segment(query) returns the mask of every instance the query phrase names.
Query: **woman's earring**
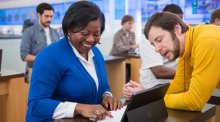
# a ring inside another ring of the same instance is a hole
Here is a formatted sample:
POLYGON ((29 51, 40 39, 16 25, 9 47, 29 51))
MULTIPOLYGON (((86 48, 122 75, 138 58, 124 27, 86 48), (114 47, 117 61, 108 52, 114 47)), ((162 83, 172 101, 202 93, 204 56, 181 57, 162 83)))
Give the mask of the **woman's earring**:
POLYGON ((70 40, 69 34, 69 32, 67 36, 68 40, 70 40))

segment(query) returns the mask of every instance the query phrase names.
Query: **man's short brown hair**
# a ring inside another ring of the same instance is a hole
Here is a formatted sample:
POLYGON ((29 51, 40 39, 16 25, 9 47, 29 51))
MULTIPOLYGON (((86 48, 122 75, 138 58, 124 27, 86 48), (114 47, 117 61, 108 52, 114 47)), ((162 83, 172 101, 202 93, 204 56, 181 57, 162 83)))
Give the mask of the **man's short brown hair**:
POLYGON ((122 19, 121 24, 122 25, 127 22, 130 21, 134 21, 134 18, 133 17, 129 15, 125 15, 122 19))
POLYGON ((158 12, 154 14, 153 14, 147 22, 144 29, 144 33, 147 40, 148 38, 149 31, 152 26, 159 27, 160 27, 165 30, 171 32, 173 32, 175 27, 175 25, 179 24, 180 25, 182 29, 182 33, 184 33, 188 30, 188 26, 184 23, 180 17, 178 17, 178 15, 168 12, 158 12))

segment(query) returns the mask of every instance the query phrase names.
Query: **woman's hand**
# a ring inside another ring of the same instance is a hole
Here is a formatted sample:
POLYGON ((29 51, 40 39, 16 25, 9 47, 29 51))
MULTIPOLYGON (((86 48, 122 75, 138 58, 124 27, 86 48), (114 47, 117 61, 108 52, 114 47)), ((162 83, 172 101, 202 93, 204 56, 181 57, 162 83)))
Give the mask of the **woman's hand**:
POLYGON ((105 118, 107 116, 111 118, 112 118, 112 117, 111 113, 104 108, 103 107, 102 105, 96 105, 80 104, 78 103, 76 106, 75 110, 74 114, 75 112, 75 116, 78 115, 82 115, 84 117, 88 118, 93 121, 101 120, 105 118))
POLYGON ((121 101, 114 98, 110 95, 107 93, 106 93, 103 95, 102 104, 107 110, 115 110, 120 109, 124 106, 123 105, 121 101))

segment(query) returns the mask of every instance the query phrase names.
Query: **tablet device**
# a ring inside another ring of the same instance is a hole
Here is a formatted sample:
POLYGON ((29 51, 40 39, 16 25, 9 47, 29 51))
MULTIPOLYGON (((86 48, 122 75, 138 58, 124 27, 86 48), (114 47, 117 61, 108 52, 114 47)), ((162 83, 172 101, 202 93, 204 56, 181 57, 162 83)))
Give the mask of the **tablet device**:
POLYGON ((133 94, 129 102, 121 120, 121 122, 146 122, 144 121, 155 122, 160 121, 160 120, 165 118, 169 115, 168 114, 165 106, 164 99, 163 99, 169 86, 169 82, 168 84, 164 84, 158 85, 152 88, 143 90, 144 91, 137 92, 133 94))

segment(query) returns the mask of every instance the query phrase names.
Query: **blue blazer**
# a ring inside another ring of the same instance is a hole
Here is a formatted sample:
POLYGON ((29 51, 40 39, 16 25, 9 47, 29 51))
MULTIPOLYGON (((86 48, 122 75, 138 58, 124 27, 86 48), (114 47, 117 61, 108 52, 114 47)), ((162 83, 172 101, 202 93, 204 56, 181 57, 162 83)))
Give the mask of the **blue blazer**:
POLYGON ((107 79, 107 76, 105 67, 105 63, 102 55, 98 48, 94 46, 92 50, 95 56, 93 57, 99 84, 98 92, 96 86, 96 85, 94 80, 81 63, 73 51, 71 46, 66 38, 64 38, 59 41, 55 42, 44 49, 38 54, 35 60, 31 80, 28 103, 28 110, 26 116, 26 121, 30 122, 51 121, 54 111, 60 102, 67 101, 71 102, 75 102, 87 104, 100 104, 101 102, 103 93, 110 90, 107 79))

